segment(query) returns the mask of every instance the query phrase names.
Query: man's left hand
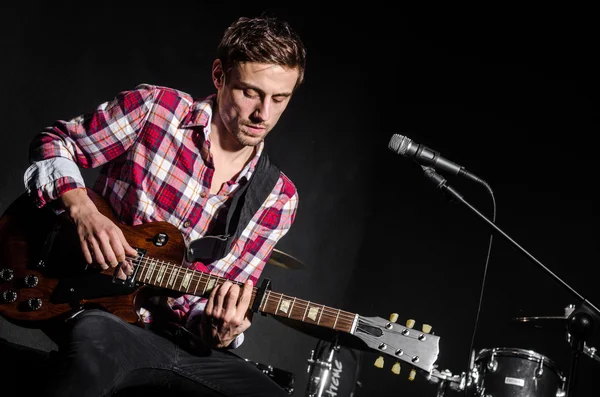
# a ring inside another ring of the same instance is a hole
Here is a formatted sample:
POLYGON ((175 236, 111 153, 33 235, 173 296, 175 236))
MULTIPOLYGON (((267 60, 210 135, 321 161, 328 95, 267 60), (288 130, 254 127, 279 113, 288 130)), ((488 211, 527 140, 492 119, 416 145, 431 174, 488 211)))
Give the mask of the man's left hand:
POLYGON ((218 348, 224 348, 230 345, 235 338, 249 328, 251 324, 252 312, 248 311, 253 289, 253 283, 248 279, 241 288, 236 284, 230 281, 226 281, 212 290, 207 302, 201 321, 202 340, 207 347, 218 348))

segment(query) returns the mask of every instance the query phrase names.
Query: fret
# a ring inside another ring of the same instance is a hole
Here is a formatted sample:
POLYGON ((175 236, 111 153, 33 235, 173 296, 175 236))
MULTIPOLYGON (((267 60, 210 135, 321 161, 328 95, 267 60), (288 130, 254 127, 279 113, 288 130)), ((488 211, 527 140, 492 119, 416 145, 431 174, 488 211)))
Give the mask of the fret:
POLYGON ((335 329, 340 313, 341 310, 339 309, 338 308, 338 312, 336 316, 335 321, 332 328, 335 329))
POLYGON ((275 312, 276 314, 279 309, 283 296, 283 294, 280 294, 280 296, 279 300, 275 309, 275 312))
POLYGON ((199 286, 200 282, 202 278, 200 275, 196 281, 196 285, 194 289, 193 295, 196 295, 198 286, 199 286))
POLYGON ((214 288, 217 283, 217 277, 213 277, 215 278, 209 276, 209 280, 207 281, 206 290, 210 291, 214 288))
POLYGON ((263 307, 262 311, 265 311, 266 305, 269 299, 269 297, 271 290, 267 290, 267 295, 263 297, 263 307))
POLYGON ((308 311, 310 305, 310 301, 308 301, 302 318, 302 321, 305 321, 305 318, 308 311))
POLYGON ((160 267, 155 280, 158 285, 160 286, 164 277, 166 270, 165 265, 160 265, 160 267))
POLYGON ((144 275, 144 271, 147 271, 147 259, 144 259, 144 263, 140 263, 139 267, 140 266, 142 268, 138 275, 138 280, 142 282, 143 282, 144 278, 143 273, 144 275))
POLYGON ((189 287, 189 286, 191 279, 192 273, 191 273, 188 271, 187 270, 184 276, 183 275, 182 284, 181 282, 182 287, 185 286, 186 292, 187 294, 189 287))
POLYGON ((208 287, 208 282, 210 281, 211 277, 209 274, 206 282, 204 286, 204 288, 202 294, 203 295, 205 294, 208 287))
POLYGON ((152 265, 152 259, 150 259, 149 263, 147 263, 146 269, 146 273, 142 281, 145 283, 148 281, 148 275, 152 265))
POLYGON ((317 322, 318 326, 320 324, 321 318, 325 307, 326 306, 322 305, 320 311, 321 309, 321 313, 319 314, 319 318, 317 322))
POLYGON ((155 270, 158 260, 158 259, 151 261, 151 266, 148 272, 147 271, 147 276, 146 276, 149 282, 152 280, 152 276, 155 270))
MULTIPOLYGON (((182 268, 181 266, 177 266, 176 269, 176 273, 175 278, 173 284, 174 289, 179 277, 179 273, 181 272, 182 268)), ((180 288, 176 290, 181 290, 181 285, 180 283, 180 288)), ((183 282, 183 277, 182 280, 183 282)))
POLYGON ((288 317, 289 319, 291 315, 293 310, 294 304, 296 300, 296 297, 294 297, 289 310, 288 317))
POLYGON ((167 281, 166 287, 167 287, 174 284, 173 279, 174 281, 175 275, 174 268, 172 268, 169 273, 169 277, 167 281))

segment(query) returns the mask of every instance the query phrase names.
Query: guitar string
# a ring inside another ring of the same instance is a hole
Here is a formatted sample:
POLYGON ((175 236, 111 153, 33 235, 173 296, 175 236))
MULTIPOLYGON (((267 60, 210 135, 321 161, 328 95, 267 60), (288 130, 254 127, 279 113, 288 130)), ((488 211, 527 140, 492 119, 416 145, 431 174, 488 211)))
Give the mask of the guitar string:
MULTIPOLYGON (((211 275, 192 269, 187 269, 180 265, 175 265, 171 263, 149 257, 138 257, 134 258, 130 257, 126 258, 139 263, 137 264, 142 266, 142 270, 139 274, 138 280, 148 279, 148 273, 152 265, 167 266, 171 271, 167 281, 173 279, 173 285, 180 280, 183 282, 185 275, 178 275, 183 269, 187 275, 191 273, 191 281, 202 281, 205 277, 208 284, 211 278, 215 278, 215 284, 220 281, 222 282, 229 281, 221 277, 211 275), (177 271, 173 278, 173 270, 177 271), (146 277, 142 276, 146 270, 146 277)), ((356 314, 341 310, 335 309, 319 304, 314 303, 317 306, 321 306, 322 313, 319 322, 323 319, 330 320, 337 318, 337 323, 341 325, 345 324, 350 321, 349 327, 353 324, 356 314)), ((273 300, 278 301, 284 297, 295 299, 294 305, 291 312, 296 308, 303 310, 305 314, 310 306, 310 302, 280 293, 270 292, 267 302, 265 306, 273 300)), ((253 299, 256 295, 257 290, 255 286, 252 291, 253 299)), ((243 284, 236 281, 228 280, 241 286, 243 284)))
MULTIPOLYGON (((186 274, 192 274, 190 281, 200 281, 206 277, 208 282, 214 277, 215 283, 219 281, 223 282, 227 280, 218 276, 215 276, 200 272, 193 269, 188 269, 160 260, 148 257, 136 257, 135 259, 129 258, 137 262, 142 266, 142 270, 138 276, 138 280, 148 279, 148 273, 152 265, 157 265, 161 266, 165 265, 170 268, 170 276, 167 281, 173 280, 173 285, 179 281, 183 282, 185 275, 179 275, 180 270, 184 270, 186 274), (173 270, 177 270, 176 274, 173 278, 173 270), (144 271, 146 271, 146 276, 144 277, 144 271)), ((321 319, 328 320, 335 318, 337 319, 334 325, 338 324, 342 325, 347 322, 350 322, 349 327, 353 324, 356 315, 342 310, 333 309, 321 304, 314 304, 321 307, 322 314, 319 320, 319 325, 321 319)), ((299 300, 295 297, 298 304, 294 303, 294 307, 292 307, 292 313, 294 308, 298 308, 306 313, 310 303, 309 301, 299 300)), ((284 297, 294 298, 283 294, 270 292, 268 301, 265 305, 273 300, 277 301, 284 297)), ((253 290, 253 297, 255 297, 256 290, 253 290)), ((241 284, 241 283, 233 281, 234 283, 241 284)), ((149 278, 152 279, 152 274, 149 278)))

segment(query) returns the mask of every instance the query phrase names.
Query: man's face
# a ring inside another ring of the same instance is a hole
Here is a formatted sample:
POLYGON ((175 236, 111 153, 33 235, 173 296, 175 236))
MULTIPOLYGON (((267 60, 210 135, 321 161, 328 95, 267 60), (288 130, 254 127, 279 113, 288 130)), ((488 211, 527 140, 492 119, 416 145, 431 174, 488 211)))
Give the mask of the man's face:
POLYGON ((213 77, 217 91, 218 113, 226 131, 243 146, 257 146, 275 126, 290 101, 299 73, 297 69, 286 69, 278 65, 258 63, 242 63, 232 69, 228 78, 219 81, 219 75, 225 75, 221 69, 218 59, 213 67, 213 77))

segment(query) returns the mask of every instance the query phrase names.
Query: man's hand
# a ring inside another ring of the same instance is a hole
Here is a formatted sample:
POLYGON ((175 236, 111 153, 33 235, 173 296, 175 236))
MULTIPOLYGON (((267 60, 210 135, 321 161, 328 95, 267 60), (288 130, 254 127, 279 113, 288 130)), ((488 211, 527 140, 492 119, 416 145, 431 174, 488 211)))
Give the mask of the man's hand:
POLYGON ((127 258, 137 257, 137 251, 128 244, 121 230, 109 219, 99 212, 97 208, 84 189, 73 189, 61 195, 62 202, 68 214, 75 224, 80 241, 81 247, 84 257, 88 264, 96 264, 105 269, 122 264, 117 277, 124 280, 126 275, 131 275, 133 271, 133 265, 127 258))
POLYGON ((248 311, 253 289, 253 283, 248 279, 241 289, 238 285, 226 280, 222 285, 216 287, 212 290, 205 308, 201 321, 201 333, 203 342, 207 347, 222 348, 229 346, 234 339, 250 327, 251 324, 252 312, 248 311))

